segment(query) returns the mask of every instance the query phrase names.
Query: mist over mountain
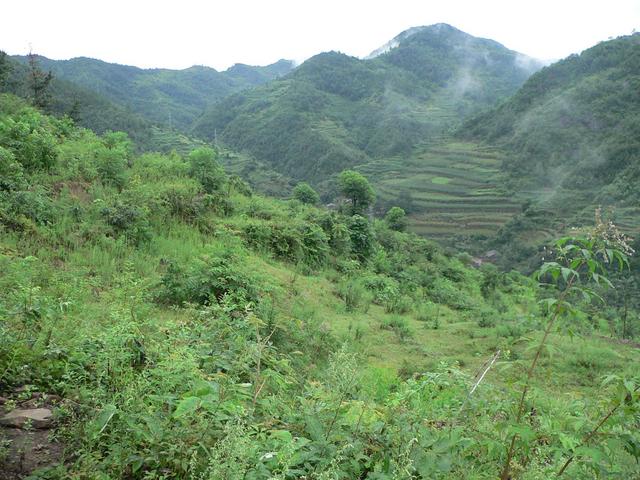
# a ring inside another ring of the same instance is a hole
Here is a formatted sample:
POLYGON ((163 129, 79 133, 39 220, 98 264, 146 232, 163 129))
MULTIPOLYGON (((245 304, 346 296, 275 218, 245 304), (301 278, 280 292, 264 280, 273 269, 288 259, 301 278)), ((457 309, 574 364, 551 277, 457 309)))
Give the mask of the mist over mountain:
POLYGON ((382 54, 363 60, 336 52, 322 53, 306 61, 290 74, 265 86, 238 93, 211 107, 195 124, 194 134, 211 139, 214 133, 233 148, 247 151, 270 164, 278 171, 285 171, 297 178, 318 182, 331 173, 384 156, 408 154, 418 142, 425 142, 440 135, 467 115, 494 105, 514 92, 541 64, 493 41, 474 37, 445 24, 414 28, 396 37, 397 46, 382 54))
POLYGON ((500 242, 510 244, 510 252, 522 252, 515 244, 528 245, 539 242, 551 233, 565 231, 570 227, 589 223, 596 207, 601 206, 610 211, 614 221, 634 234, 640 231, 640 51, 640 35, 636 34, 601 43, 577 55, 573 55, 541 70, 532 76, 512 98, 498 107, 465 123, 459 131, 459 136, 499 147, 504 153, 503 170, 508 175, 507 182, 514 194, 527 198, 532 204, 524 214, 515 218, 500 234, 500 242))

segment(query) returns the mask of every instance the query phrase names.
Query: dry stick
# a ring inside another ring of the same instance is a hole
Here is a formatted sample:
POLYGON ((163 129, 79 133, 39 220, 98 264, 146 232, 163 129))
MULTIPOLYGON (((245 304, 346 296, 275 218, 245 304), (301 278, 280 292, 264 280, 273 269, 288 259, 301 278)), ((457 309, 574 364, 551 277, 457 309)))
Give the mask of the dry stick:
MULTIPOLYGON (((621 401, 607 413, 593 430, 588 434, 577 448, 579 448, 587 444, 595 435, 600 428, 618 409, 623 403, 623 401, 621 401)), ((575 457, 575 454, 571 455, 557 474, 558 477, 561 476, 571 463, 575 457)), ((640 383, 633 391, 633 393, 637 392, 640 388, 640 383)))
POLYGON ((468 402, 471 396, 477 388, 495 362, 496 362, 499 357, 502 351, 498 349, 491 359, 485 362, 478 373, 474 378, 477 378, 477 380, 468 394, 465 400, 461 406, 458 412, 458 417, 468 402))
MULTIPOLYGON (((530 366, 527 372, 525 382, 519 403, 517 418, 517 423, 521 422, 524 411, 525 400, 529 387, 531 379, 544 345, 551 331, 552 327, 560 314, 563 302, 576 278, 575 273, 569 280, 565 289, 560 296, 557 301, 553 316, 548 323, 541 341, 530 366)), ((510 480, 510 471, 511 461, 513 457, 517 435, 514 433, 511 439, 510 445, 507 454, 507 458, 500 476, 500 480, 510 480)))
POLYGON ((260 346, 258 353, 259 353, 257 362, 256 371, 256 382, 254 388, 254 393, 252 402, 252 406, 254 410, 259 395, 266 382, 266 378, 258 388, 258 384, 261 379, 261 366, 262 354, 267 344, 272 336, 275 332, 275 327, 271 332, 264 340, 261 340, 258 328, 256 328, 256 334, 258 342, 260 346))

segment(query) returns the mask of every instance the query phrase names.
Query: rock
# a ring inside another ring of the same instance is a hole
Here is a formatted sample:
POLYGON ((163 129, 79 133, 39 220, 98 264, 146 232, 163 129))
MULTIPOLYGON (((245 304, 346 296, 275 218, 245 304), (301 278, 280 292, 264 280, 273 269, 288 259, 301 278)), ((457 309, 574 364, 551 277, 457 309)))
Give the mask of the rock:
POLYGON ((52 422, 52 410, 45 408, 36 408, 34 409, 16 409, 0 418, 0 424, 4 426, 22 428, 29 424, 34 428, 45 429, 50 427, 52 422))

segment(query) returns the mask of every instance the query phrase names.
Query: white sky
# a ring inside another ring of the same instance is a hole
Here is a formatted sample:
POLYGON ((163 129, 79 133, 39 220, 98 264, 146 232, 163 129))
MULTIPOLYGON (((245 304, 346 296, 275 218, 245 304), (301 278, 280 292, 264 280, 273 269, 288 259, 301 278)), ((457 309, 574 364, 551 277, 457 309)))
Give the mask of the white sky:
POLYGON ((178 1, 156 0, 4 0, 1 9, 0 48, 11 54, 25 54, 31 46, 34 52, 56 59, 86 56, 113 62, 144 67, 184 68, 195 64, 224 69, 235 63, 262 65, 284 58, 300 61, 323 51, 336 50, 355 56, 364 56, 410 26, 446 22, 473 35, 495 39, 510 48, 543 60, 556 59, 581 51, 609 37, 630 34, 633 29, 640 29, 640 0, 577 1, 571 0, 393 0, 389 2, 353 0, 184 0, 178 1))

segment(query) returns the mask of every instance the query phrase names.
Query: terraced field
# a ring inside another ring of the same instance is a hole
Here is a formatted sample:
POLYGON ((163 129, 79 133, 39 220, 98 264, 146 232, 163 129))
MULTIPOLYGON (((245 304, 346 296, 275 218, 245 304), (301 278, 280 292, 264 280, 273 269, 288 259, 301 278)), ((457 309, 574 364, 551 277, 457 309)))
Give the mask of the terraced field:
POLYGON ((408 158, 389 158, 362 165, 358 169, 373 181, 382 204, 399 203, 410 211, 412 230, 428 237, 443 240, 458 235, 491 235, 512 216, 521 210, 522 199, 509 198, 500 188, 501 178, 500 169, 501 157, 497 150, 471 143, 450 142, 443 138, 438 141, 418 147, 415 154, 408 158))

